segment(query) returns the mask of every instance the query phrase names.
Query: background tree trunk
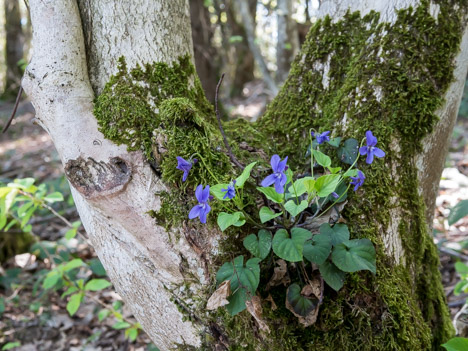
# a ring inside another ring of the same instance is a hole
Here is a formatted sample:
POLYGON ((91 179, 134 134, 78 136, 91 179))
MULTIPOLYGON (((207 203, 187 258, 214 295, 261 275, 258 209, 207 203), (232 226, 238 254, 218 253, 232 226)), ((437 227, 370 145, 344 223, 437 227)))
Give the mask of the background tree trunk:
MULTIPOLYGON (((226 155, 218 150, 222 144, 212 110, 203 97, 198 80, 181 56, 192 55, 188 1, 181 0, 121 1, 80 0, 80 12, 74 1, 31 0, 34 55, 23 84, 34 104, 39 121, 51 134, 64 165, 82 221, 113 283, 160 350, 235 349, 256 350, 424 350, 435 349, 453 333, 437 269, 438 259, 428 226, 435 187, 458 105, 467 68, 468 42, 465 7, 445 0, 431 6, 417 1, 367 2, 324 2, 320 18, 295 61, 288 80, 262 120, 254 126, 245 125, 229 133, 234 146, 247 137, 254 127, 261 138, 258 145, 268 154, 290 155, 291 167, 298 167, 308 140, 309 128, 334 130, 340 135, 361 137, 367 129, 372 129, 387 152, 386 159, 368 171, 363 191, 350 196, 344 216, 354 238, 370 237, 377 249, 377 276, 363 273, 349 275, 345 287, 337 294, 327 288, 316 325, 303 329, 283 305, 285 288, 270 291, 279 308, 274 312, 268 304, 262 305, 270 334, 263 333, 248 313, 230 318, 223 309, 208 314, 205 309, 207 298, 214 290, 213 278, 220 260, 244 252, 238 236, 221 236, 213 227, 182 221, 191 205, 191 191, 197 183, 210 184, 215 181, 205 170, 206 166, 223 181, 234 174, 226 155), (163 195, 180 175, 175 168, 175 156, 192 148, 206 159, 206 165, 195 169, 183 187, 172 186, 170 196, 163 195), (142 151, 156 160, 156 174, 148 165, 142 151), (162 227, 171 219, 176 223, 170 231, 162 227), (156 222, 146 213, 161 211, 156 222), (93 112, 93 90, 99 95, 93 112)), ((268 295, 260 288, 261 297, 268 295)))
POLYGON ((207 97, 210 101, 214 101, 216 87, 219 77, 219 58, 216 49, 212 46, 212 41, 214 33, 214 28, 211 23, 209 10, 204 4, 204 0, 192 0, 190 3, 190 11, 192 34, 192 38, 194 49, 194 56, 197 73, 199 77, 207 97))
POLYGON ((277 58, 277 64, 276 81, 281 84, 287 77, 292 61, 299 51, 299 35, 296 21, 292 18, 293 12, 293 0, 278 0, 277 5, 277 21, 278 27, 277 46, 277 50, 276 54, 277 58))
POLYGON ((22 76, 22 71, 18 63, 24 56, 23 50, 24 40, 24 36, 21 23, 21 15, 20 11, 19 0, 5 0, 4 3, 5 18, 6 48, 6 82, 3 97, 11 98, 15 96, 18 92, 22 76))

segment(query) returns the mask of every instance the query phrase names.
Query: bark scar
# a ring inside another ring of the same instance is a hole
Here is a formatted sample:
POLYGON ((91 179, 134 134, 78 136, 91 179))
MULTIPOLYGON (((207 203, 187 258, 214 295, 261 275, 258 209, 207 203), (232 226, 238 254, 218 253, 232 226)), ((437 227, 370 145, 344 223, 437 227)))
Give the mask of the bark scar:
POLYGON ((77 158, 79 159, 69 160, 66 164, 65 169, 65 173, 68 179, 78 192, 88 199, 104 196, 108 196, 122 191, 131 178, 132 170, 131 165, 119 157, 112 157, 109 162, 97 161, 89 156, 86 160, 82 157, 77 158))

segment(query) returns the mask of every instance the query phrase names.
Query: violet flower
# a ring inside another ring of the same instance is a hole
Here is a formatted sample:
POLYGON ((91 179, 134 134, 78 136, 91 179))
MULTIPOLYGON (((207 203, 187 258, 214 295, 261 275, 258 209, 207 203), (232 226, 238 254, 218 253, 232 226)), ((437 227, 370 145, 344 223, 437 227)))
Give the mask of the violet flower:
POLYGON ((276 192, 280 194, 284 193, 284 186, 287 180, 285 173, 284 173, 287 167, 286 165, 288 157, 281 161, 280 157, 276 154, 271 157, 270 163, 274 173, 266 177, 261 183, 261 187, 267 187, 273 184, 276 192))
POLYGON ((193 207, 189 213, 189 219, 193 219, 199 217, 201 223, 206 223, 206 219, 207 215, 211 210, 211 208, 208 203, 210 196, 210 187, 208 184, 203 190, 203 185, 198 185, 195 192, 195 195, 199 203, 193 207))
POLYGON ((338 199, 340 197, 336 192, 332 192, 331 195, 336 199, 338 199))
POLYGON ((178 164, 176 168, 183 171, 184 172, 183 175, 182 181, 185 182, 187 178, 188 174, 192 167, 197 161, 197 159, 190 160, 188 161, 179 156, 175 157, 177 158, 178 164))
POLYGON ((377 138, 373 135, 371 131, 367 131, 366 134, 366 138, 367 146, 364 146, 359 149, 359 151, 361 155, 366 155, 367 153, 366 163, 370 165, 373 161, 375 156, 380 158, 385 156, 385 152, 379 148, 376 147, 377 142, 377 138))
MULTIPOLYGON (((331 141, 330 140, 330 136, 329 138, 330 131, 325 131, 325 132, 317 134, 316 139, 316 140, 318 144, 322 144, 325 142, 331 141)), ((313 133, 312 131, 311 134, 314 138, 315 134, 314 131, 313 133)))
POLYGON ((366 178, 364 174, 359 170, 357 172, 357 176, 355 177, 350 177, 352 180, 350 184, 355 186, 353 190, 356 191, 357 191, 358 188, 363 185, 364 181, 366 178))
POLYGON ((233 199, 235 196, 235 186, 236 180, 234 180, 228 185, 227 189, 221 189, 221 191, 226 192, 226 193, 223 198, 223 199, 230 198, 228 199, 233 199))

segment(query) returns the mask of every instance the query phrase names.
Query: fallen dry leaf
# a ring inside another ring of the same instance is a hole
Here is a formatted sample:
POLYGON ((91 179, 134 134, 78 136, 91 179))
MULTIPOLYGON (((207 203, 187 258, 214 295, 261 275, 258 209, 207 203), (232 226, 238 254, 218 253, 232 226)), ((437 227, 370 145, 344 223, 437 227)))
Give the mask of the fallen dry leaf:
POLYGON ((248 312, 253 316, 257 323, 260 329, 261 330, 265 332, 270 333, 270 330, 268 326, 262 317, 262 311, 261 300, 259 296, 253 296, 251 300, 245 302, 248 312))
POLYGON ((274 268, 274 272, 272 277, 268 283, 266 287, 267 292, 271 287, 276 286, 282 284, 286 286, 290 283, 290 279, 287 268, 287 264, 284 260, 280 259, 275 262, 280 266, 274 268))
POLYGON ((229 301, 227 299, 231 293, 230 281, 228 280, 220 284, 220 285, 216 291, 212 294, 207 303, 206 309, 210 310, 214 310, 225 305, 229 304, 229 301))
POLYGON ((270 293, 267 298, 264 300, 270 302, 271 304, 271 308, 274 312, 277 308, 277 306, 273 299, 273 298, 270 293))
MULTIPOLYGON (((303 287, 300 294, 305 298, 311 300, 316 300, 317 303, 314 309, 313 309, 308 313, 304 316, 296 312, 293 307, 290 303, 287 296, 285 304, 286 308, 294 314, 298 319, 300 323, 306 327, 313 325, 316 321, 318 316, 319 308, 322 301, 323 281, 317 278, 312 280, 308 284, 303 287)), ((288 287, 287 295, 288 297, 290 287, 288 287)))

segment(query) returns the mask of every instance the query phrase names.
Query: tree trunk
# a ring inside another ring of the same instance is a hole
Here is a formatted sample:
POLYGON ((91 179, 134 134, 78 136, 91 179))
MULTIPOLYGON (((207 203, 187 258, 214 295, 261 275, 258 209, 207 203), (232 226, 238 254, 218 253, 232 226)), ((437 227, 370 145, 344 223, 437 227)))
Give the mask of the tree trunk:
POLYGON ((299 37, 297 24, 292 17, 293 13, 293 4, 292 0, 278 0, 277 5, 277 23, 278 27, 277 44, 277 50, 276 54, 277 60, 277 64, 276 81, 281 84, 287 77, 292 61, 299 51, 299 37))
POLYGON ((194 55, 196 70, 201 82, 207 97, 210 101, 214 101, 216 87, 219 77, 219 56, 216 50, 212 45, 212 41, 214 33, 214 29, 210 21, 210 14, 203 0, 192 0, 190 3, 192 37, 194 49, 194 55))
POLYGON ((5 18, 6 48, 6 83, 4 92, 2 95, 9 98, 16 96, 19 88, 22 76, 22 72, 18 62, 23 58, 24 36, 21 23, 21 17, 19 4, 19 0, 5 0, 4 4, 5 18))
MULTIPOLYGON (((370 128, 388 153, 384 160, 370 171, 362 191, 350 196, 344 216, 354 238, 370 238, 377 249, 377 274, 349 274, 344 288, 337 293, 327 289, 316 324, 304 329, 284 307, 284 291, 270 291, 279 308, 274 312, 268 303, 261 305, 270 333, 260 330, 254 319, 245 312, 231 318, 223 308, 208 314, 205 303, 215 288, 214 275, 221 261, 242 253, 243 231, 225 236, 218 232, 213 221, 205 226, 184 219, 193 203, 193 188, 198 184, 214 184, 215 177, 227 182, 236 174, 224 150, 212 109, 193 70, 188 1, 183 0, 125 1, 79 0, 80 11, 74 0, 30 0, 32 18, 34 55, 23 84, 36 109, 38 120, 51 135, 63 162, 82 221, 112 281, 145 330, 161 350, 434 350, 453 333, 438 270, 438 256, 429 231, 435 194, 467 70, 468 50, 467 5, 454 5, 448 0, 432 5, 417 1, 354 1, 345 6, 339 1, 324 2, 319 18, 292 67, 289 78, 263 118, 253 126, 238 121, 227 129, 235 154, 246 162, 262 152, 289 155, 293 168, 301 163, 310 128, 336 131, 340 135, 360 137, 370 128), (180 182, 181 172, 176 169, 176 156, 188 157, 196 152, 200 162, 184 184, 180 182), (248 153, 238 145, 245 139, 252 147, 248 153), (93 109, 94 92, 98 95, 93 109)), ((260 295, 266 297, 263 280, 260 295)))

